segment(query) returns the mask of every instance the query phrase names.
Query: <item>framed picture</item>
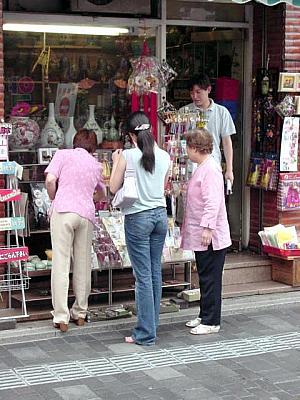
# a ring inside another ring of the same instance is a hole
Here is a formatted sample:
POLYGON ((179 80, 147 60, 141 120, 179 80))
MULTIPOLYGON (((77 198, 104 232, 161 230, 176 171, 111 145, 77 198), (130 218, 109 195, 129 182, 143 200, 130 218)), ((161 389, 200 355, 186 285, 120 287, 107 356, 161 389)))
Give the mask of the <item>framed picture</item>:
POLYGON ((300 92, 300 73, 295 74, 297 75, 296 78, 296 85, 295 90, 296 92, 300 92))
POLYGON ((295 92, 300 89, 297 89, 298 79, 298 75, 300 75, 296 73, 292 73, 284 72, 279 74, 279 78, 278 91, 281 92, 295 92))
POLYGON ((54 155, 57 150, 57 148, 39 148, 38 151, 38 163, 41 164, 49 164, 54 155))

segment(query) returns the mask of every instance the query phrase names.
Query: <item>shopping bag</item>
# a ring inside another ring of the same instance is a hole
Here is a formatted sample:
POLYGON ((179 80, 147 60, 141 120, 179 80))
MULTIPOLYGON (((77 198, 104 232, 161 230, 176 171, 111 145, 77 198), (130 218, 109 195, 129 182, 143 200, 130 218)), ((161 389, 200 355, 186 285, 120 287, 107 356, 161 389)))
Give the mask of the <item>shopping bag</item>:
POLYGON ((123 185, 116 193, 112 201, 112 206, 116 208, 127 208, 131 207, 138 198, 136 183, 136 175, 135 171, 133 167, 130 151, 128 151, 127 163, 125 172, 123 185))

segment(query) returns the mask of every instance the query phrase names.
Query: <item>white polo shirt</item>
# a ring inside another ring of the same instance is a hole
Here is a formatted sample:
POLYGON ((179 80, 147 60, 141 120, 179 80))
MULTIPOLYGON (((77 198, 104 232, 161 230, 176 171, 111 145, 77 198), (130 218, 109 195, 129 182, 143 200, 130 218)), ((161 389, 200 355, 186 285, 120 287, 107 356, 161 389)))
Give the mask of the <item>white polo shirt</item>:
POLYGON ((220 146, 222 137, 230 136, 236 133, 235 125, 229 112, 227 108, 216 103, 210 98, 210 104, 209 108, 204 110, 200 108, 196 107, 195 103, 191 103, 184 107, 183 107, 178 111, 183 112, 187 107, 190 112, 203 112, 208 120, 206 128, 210 133, 213 137, 213 150, 212 155, 217 162, 221 164, 221 155, 220 146))

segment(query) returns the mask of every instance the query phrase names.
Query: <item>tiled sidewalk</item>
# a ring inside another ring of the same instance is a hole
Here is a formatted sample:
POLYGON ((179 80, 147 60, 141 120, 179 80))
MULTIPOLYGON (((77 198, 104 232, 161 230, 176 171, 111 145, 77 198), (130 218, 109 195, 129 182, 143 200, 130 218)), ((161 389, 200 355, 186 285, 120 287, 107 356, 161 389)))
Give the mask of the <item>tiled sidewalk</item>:
POLYGON ((18 343, 0 346, 0 386, 5 387, 5 382, 9 382, 16 388, 0 390, 0 399, 41 400, 46 399, 82 400, 107 399, 111 400, 160 399, 213 400, 217 399, 230 400, 275 400, 300 399, 300 305, 289 304, 276 309, 272 308, 224 316, 222 329, 219 334, 202 337, 190 335, 182 322, 164 325, 160 328, 158 344, 149 348, 123 343, 123 338, 128 330, 106 332, 96 331, 76 335, 66 334, 49 339, 23 343, 18 343))

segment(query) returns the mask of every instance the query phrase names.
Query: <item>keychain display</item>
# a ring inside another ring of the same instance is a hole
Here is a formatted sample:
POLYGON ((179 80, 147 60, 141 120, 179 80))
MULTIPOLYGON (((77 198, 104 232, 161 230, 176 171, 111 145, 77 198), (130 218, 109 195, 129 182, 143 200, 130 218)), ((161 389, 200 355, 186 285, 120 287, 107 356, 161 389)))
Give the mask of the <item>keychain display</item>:
POLYGON ((278 176, 278 158, 276 155, 272 154, 263 155, 263 154, 256 153, 251 156, 250 161, 249 171, 247 179, 247 185, 251 187, 260 188, 266 190, 275 191, 277 190, 278 176))
POLYGON ((123 263, 118 249, 115 245, 112 238, 108 232, 101 218, 97 218, 97 219, 93 233, 93 249, 96 255, 98 261, 99 269, 104 270, 110 268, 119 268, 123 266, 123 263))
POLYGON ((159 118, 164 124, 168 124, 170 120, 170 115, 177 112, 176 108, 163 97, 163 100, 161 105, 157 110, 157 114, 159 118))
POLYGON ((293 97, 289 95, 286 95, 282 101, 275 107, 276 112, 283 118, 286 117, 290 117, 294 115, 295 113, 295 106, 293 97))

